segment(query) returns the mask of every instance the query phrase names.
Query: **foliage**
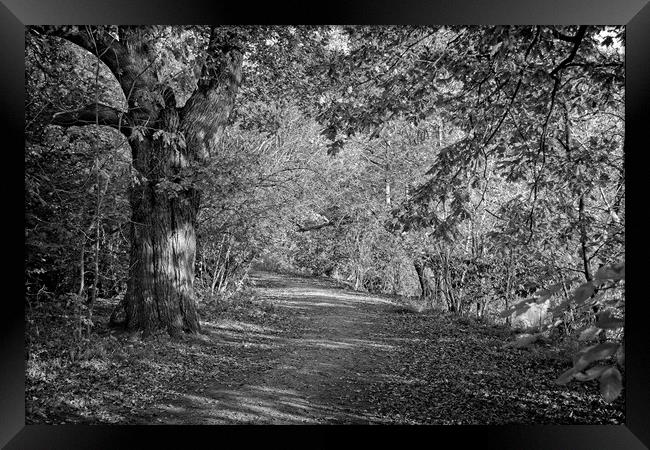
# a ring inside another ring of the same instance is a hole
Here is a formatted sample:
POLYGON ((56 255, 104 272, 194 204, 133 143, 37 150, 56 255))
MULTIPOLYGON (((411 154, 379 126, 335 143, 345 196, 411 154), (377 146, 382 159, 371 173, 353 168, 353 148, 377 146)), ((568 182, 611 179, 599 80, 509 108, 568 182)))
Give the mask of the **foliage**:
MULTIPOLYGON (((458 316, 475 317, 486 326, 506 322, 524 333, 509 345, 520 352, 555 339, 568 346, 583 342, 594 344, 577 353, 573 366, 560 377, 559 382, 599 380, 604 400, 613 401, 620 395, 624 370, 621 332, 624 308, 623 262, 625 258, 625 173, 623 165, 624 29, 620 27, 573 26, 425 27, 399 26, 209 27, 135 27, 147 36, 157 56, 148 68, 156 81, 146 95, 162 108, 172 95, 180 108, 206 78, 214 75, 224 48, 237 47, 244 53, 243 79, 235 108, 210 158, 182 166, 157 180, 156 191, 172 201, 192 192, 200 193, 194 284, 203 309, 244 296, 254 264, 333 278, 357 290, 418 298, 418 309, 444 309, 458 316), (211 35, 226 47, 205 51, 211 35)), ((107 68, 74 46, 42 36, 35 27, 26 37, 26 273, 29 307, 69 292, 84 296, 92 284, 105 297, 121 294, 128 272, 129 189, 145 178, 133 175, 130 147, 120 135, 99 126, 60 128, 49 125, 53 114, 84 106, 87 99, 125 111, 127 102, 107 68)), ((139 126, 132 129, 130 146, 146 139, 182 154, 189 144, 182 131, 139 126)), ((120 27, 90 28, 92 37, 119 36, 120 27)))
MULTIPOLYGON (((596 306, 599 312, 595 323, 581 332, 579 340, 588 342, 595 340, 601 336, 607 340, 607 331, 616 332, 624 327, 624 292, 618 282, 623 282, 625 266, 623 262, 609 266, 601 266, 595 276, 595 280, 586 283, 576 288, 570 301, 575 305, 579 306, 589 299, 592 307, 596 306), (605 295, 608 289, 620 290, 620 295, 605 295)), ((614 333, 615 340, 602 342, 581 349, 574 358, 574 365, 558 378, 557 382, 561 384, 567 383, 573 379, 580 381, 599 380, 602 396, 608 403, 614 400, 622 393, 622 377, 619 368, 624 367, 624 346, 620 341, 620 333, 614 333), (598 365, 588 368, 593 362, 607 361, 612 359, 614 363, 598 365)), ((561 303, 558 308, 565 306, 561 303)))
MULTIPOLYGON (((79 291, 80 259, 86 260, 85 269, 95 279, 102 295, 114 295, 123 289, 126 269, 128 204, 125 187, 130 176, 130 156, 121 137, 109 130, 97 127, 72 128, 64 132, 59 128, 48 126, 52 112, 79 107, 85 96, 93 96, 98 82, 96 76, 103 78, 106 74, 85 60, 78 49, 60 42, 51 42, 37 35, 27 33, 26 38, 26 92, 25 207, 26 283, 27 295, 36 300, 37 293, 48 291, 56 294, 79 291), (93 261, 98 258, 99 273, 92 273, 93 261), (99 240, 100 252, 96 255, 91 251, 99 240)), ((101 89, 100 100, 107 103, 120 103, 114 92, 101 89)))

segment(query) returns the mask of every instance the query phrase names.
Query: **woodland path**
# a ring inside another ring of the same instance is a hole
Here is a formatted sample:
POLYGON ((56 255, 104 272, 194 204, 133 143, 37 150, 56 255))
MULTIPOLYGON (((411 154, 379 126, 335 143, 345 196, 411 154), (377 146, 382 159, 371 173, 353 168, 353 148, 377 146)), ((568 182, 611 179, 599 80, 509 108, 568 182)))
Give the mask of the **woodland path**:
MULTIPOLYGON (((386 377, 386 366, 391 364, 391 355, 401 339, 392 333, 382 317, 392 304, 389 300, 344 290, 330 282, 264 273, 255 273, 253 277, 258 295, 295 320, 301 332, 291 337, 277 337, 265 333, 263 327, 229 327, 222 327, 210 330, 214 339, 227 339, 233 335, 233 331, 242 331, 248 341, 243 346, 261 346, 267 350, 263 354, 271 363, 271 368, 260 372, 243 373, 238 377, 213 387, 203 394, 208 400, 207 404, 194 405, 189 410, 193 418, 190 423, 266 423, 283 424, 306 423, 368 423, 380 420, 367 412, 372 406, 367 399, 354 399, 354 395, 360 385, 381 381, 386 377), (350 395, 348 404, 341 403, 341 395, 350 395)), ((186 415, 179 420, 188 423, 186 415)))
POLYGON ((568 362, 531 352, 502 348, 511 337, 510 332, 467 322, 455 322, 447 315, 439 313, 415 313, 397 305, 393 299, 346 290, 327 280, 256 272, 253 276, 257 296, 271 303, 282 319, 270 326, 247 322, 229 321, 203 325, 207 341, 234 349, 232 367, 227 376, 209 376, 188 386, 184 393, 168 400, 168 407, 157 414, 157 423, 212 424, 343 424, 398 423, 464 424, 533 423, 616 423, 624 419, 619 407, 603 404, 592 385, 556 386, 552 381, 568 362))

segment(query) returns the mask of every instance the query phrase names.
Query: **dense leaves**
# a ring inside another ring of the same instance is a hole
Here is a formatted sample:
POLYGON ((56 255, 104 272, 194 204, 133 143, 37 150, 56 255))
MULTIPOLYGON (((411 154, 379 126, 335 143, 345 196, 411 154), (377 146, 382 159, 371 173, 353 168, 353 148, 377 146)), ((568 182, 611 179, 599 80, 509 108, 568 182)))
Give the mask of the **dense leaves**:
MULTIPOLYGON (((128 231, 168 226, 188 231, 170 259, 170 273, 183 273, 183 292, 201 312, 253 294, 247 290, 252 267, 330 278, 357 291, 417 299, 417 311, 446 310, 451 316, 418 315, 387 319, 402 331, 442 338, 446 343, 410 347, 405 358, 414 360, 407 376, 443 390, 452 374, 478 353, 493 355, 491 344, 477 338, 474 353, 449 365, 437 378, 424 367, 449 355, 465 338, 460 317, 471 317, 480 322, 469 334, 509 324, 519 335, 494 347, 499 357, 550 345, 577 350, 572 367, 539 368, 548 383, 597 382, 606 402, 620 402, 624 376, 623 331, 625 308, 625 171, 623 166, 624 28, 585 26, 414 27, 410 26, 326 26, 130 27, 96 26, 92 27, 30 28, 26 35, 25 264, 27 317, 32 358, 43 341, 47 321, 63 304, 75 325, 74 345, 85 346, 99 338, 93 299, 121 298, 140 258, 134 243, 140 234, 128 231), (200 99, 224 95, 207 117, 198 112, 192 125, 179 126, 200 99), (129 46, 130 67, 120 67, 110 50, 126 41, 139 43, 129 46), (132 215, 143 199, 164 207, 155 214, 132 215)), ((393 421, 418 422, 413 409, 393 421)), ((481 391, 480 382, 470 376, 464 389, 481 391)), ((545 389, 546 407, 559 398, 545 389)), ((411 398, 403 386, 394 393, 411 398)), ((435 389, 422 387, 430 400, 435 389)))

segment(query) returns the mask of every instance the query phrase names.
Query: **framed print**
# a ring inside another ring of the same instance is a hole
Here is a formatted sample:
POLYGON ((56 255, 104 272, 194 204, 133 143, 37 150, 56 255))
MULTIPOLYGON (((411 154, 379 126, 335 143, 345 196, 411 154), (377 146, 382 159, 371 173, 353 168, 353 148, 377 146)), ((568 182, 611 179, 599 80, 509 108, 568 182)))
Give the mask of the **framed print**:
POLYGON ((306 445, 338 442, 349 433, 373 442, 447 438, 455 445, 477 444, 491 448, 647 448, 649 391, 642 279, 643 163, 650 96, 649 70, 650 8, 645 1, 440 1, 237 4, 220 2, 83 1, 47 2, 5 0, 0 8, 2 43, 5 146, 9 156, 6 192, 24 186, 22 221, 7 219, 8 231, 25 235, 23 272, 9 261, 6 279, 26 300, 7 294, 8 320, 4 327, 1 444, 7 448, 110 448, 116 446, 179 446, 195 439, 239 443, 252 438, 294 440, 306 445))

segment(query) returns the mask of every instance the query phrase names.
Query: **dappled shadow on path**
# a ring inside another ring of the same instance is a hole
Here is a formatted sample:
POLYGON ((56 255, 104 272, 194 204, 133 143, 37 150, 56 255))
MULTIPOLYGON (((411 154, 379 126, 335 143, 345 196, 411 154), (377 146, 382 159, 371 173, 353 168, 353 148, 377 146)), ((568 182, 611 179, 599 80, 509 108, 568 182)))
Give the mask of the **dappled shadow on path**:
POLYGON ((386 379, 385 365, 390 363, 395 350, 390 332, 381 320, 381 316, 392 303, 387 300, 344 290, 329 281, 280 276, 258 272, 254 277, 258 295, 294 319, 299 326, 299 331, 288 337, 271 328, 249 323, 230 321, 203 325, 210 336, 211 345, 228 346, 260 352, 256 369, 227 380, 218 380, 213 385, 203 387, 189 386, 188 393, 179 393, 172 402, 160 406, 161 422, 219 424, 242 423, 377 423, 381 420, 365 412, 372 406, 360 393, 368 386, 386 379))
MULTIPOLYGON (((559 386, 552 381, 565 369, 564 362, 549 360, 547 356, 504 348, 510 333, 472 325, 453 316, 434 312, 405 313, 408 308, 394 304, 389 298, 348 291, 327 280, 258 273, 254 276, 257 297, 273 305, 279 319, 269 324, 263 320, 223 318, 201 325, 210 337, 200 343, 207 357, 224 357, 218 373, 176 384, 175 390, 158 404, 158 422, 192 424, 383 424, 532 424, 621 423, 622 409, 615 405, 604 405, 596 390, 586 386, 559 386)), ((196 363, 208 365, 209 360, 197 356, 196 363)))
POLYGON ((331 423, 372 423, 371 419, 347 411, 345 407, 325 404, 296 390, 257 385, 245 385, 228 389, 221 389, 202 396, 185 394, 177 406, 169 406, 166 423, 179 424, 193 423, 210 424, 308 424, 331 423))

